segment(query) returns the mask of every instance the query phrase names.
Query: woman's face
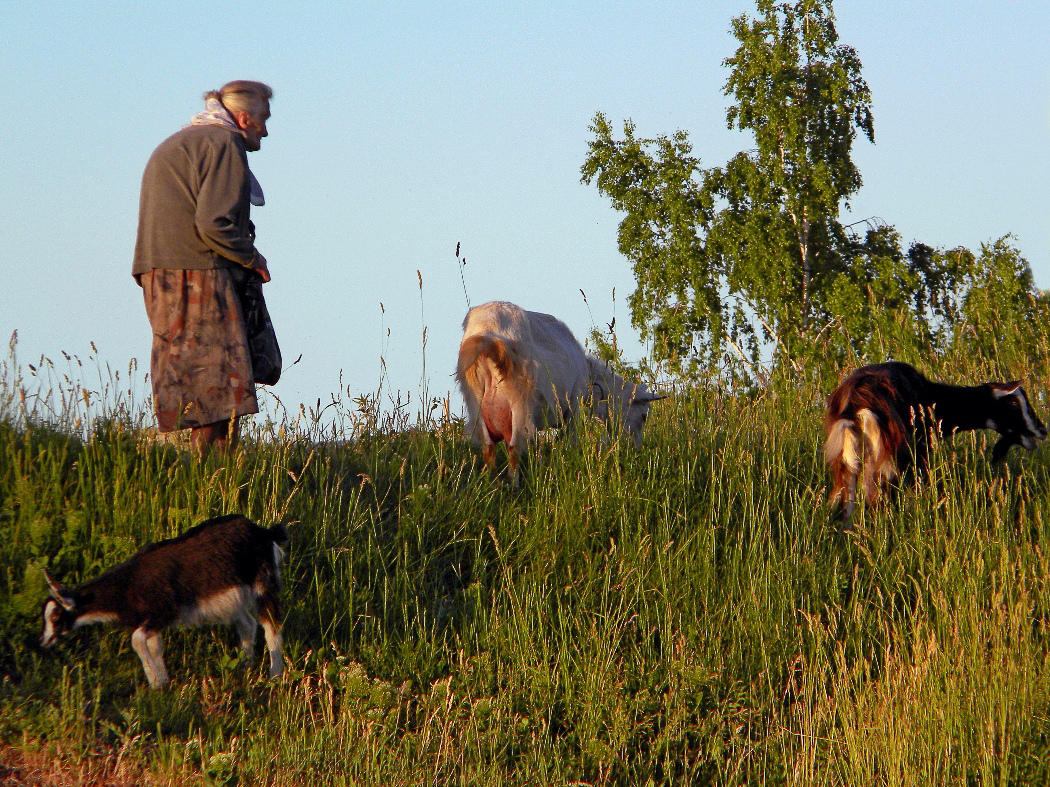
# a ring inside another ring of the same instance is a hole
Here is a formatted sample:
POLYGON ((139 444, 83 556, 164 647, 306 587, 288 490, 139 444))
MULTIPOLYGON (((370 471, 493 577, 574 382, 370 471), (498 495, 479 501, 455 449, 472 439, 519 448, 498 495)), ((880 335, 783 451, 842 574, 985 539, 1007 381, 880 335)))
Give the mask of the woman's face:
POLYGON ((259 114, 255 114, 244 111, 236 112, 236 120, 239 127, 244 133, 245 146, 248 151, 258 151, 261 146, 261 139, 268 136, 266 124, 270 114, 268 102, 259 114))

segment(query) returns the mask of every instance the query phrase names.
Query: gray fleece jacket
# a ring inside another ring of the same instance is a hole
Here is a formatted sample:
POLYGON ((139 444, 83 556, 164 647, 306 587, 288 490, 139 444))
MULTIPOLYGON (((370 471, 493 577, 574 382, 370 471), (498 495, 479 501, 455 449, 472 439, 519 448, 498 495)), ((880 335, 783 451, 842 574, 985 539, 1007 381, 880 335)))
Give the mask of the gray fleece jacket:
POLYGON ((174 269, 214 269, 238 265, 265 270, 266 262, 254 246, 254 227, 250 221, 249 182, 246 150, 241 135, 221 126, 198 125, 186 127, 161 143, 149 159, 142 180, 138 232, 132 274, 137 276, 155 268, 174 269))

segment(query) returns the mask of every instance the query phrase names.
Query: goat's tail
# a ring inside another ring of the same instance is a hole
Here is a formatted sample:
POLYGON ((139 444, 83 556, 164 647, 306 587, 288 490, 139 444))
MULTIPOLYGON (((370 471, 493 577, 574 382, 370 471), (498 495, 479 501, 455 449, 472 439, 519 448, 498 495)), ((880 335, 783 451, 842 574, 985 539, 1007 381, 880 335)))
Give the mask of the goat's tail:
POLYGON ((514 342, 487 334, 477 334, 464 339, 460 348, 456 376, 465 392, 468 388, 477 395, 485 390, 487 378, 487 364, 479 363, 484 359, 489 361, 501 378, 522 381, 528 380, 524 363, 514 342))
POLYGON ((269 528, 267 531, 276 545, 282 545, 288 542, 289 536, 286 526, 282 523, 278 523, 269 528))
MULTIPOLYGON (((265 568, 271 578, 273 587, 279 590, 283 587, 283 578, 281 572, 282 565, 286 554, 280 547, 287 543, 289 539, 287 528, 282 522, 271 526, 267 531, 273 540, 272 549, 273 555, 272 574, 269 574, 272 568, 265 568)), ((270 608, 273 620, 280 620, 280 605, 279 601, 274 593, 268 591, 266 603, 270 608)))

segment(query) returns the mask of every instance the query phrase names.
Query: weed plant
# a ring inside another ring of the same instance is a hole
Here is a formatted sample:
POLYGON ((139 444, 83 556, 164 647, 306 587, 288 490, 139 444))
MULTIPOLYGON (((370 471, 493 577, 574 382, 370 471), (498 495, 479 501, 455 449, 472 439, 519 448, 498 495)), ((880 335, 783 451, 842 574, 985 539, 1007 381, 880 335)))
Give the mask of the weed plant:
MULTIPOLYGON (((527 461, 520 490, 488 475, 453 417, 419 421, 378 412, 375 397, 332 401, 322 428, 318 412, 260 420, 233 457, 202 460, 151 433, 130 380, 103 373, 93 394, 46 361, 24 371, 11 355, 0 384, 0 777, 45 783, 284 785, 953 785, 1044 784, 1050 779, 1050 556, 1050 470, 1043 450, 990 467, 985 436, 964 435, 935 447, 930 476, 878 511, 860 510, 854 529, 843 531, 829 517, 821 452, 824 386, 781 380, 764 392, 734 395, 714 387, 682 391, 654 406, 641 451, 582 418, 575 439, 543 441, 527 461), (125 630, 84 628, 50 651, 39 648, 45 567, 70 586, 208 517, 232 512, 287 525, 285 677, 271 683, 262 667, 240 664, 233 628, 175 629, 164 636, 172 687, 151 692, 125 630)), ((955 380, 994 376, 970 359, 936 371, 955 380)))

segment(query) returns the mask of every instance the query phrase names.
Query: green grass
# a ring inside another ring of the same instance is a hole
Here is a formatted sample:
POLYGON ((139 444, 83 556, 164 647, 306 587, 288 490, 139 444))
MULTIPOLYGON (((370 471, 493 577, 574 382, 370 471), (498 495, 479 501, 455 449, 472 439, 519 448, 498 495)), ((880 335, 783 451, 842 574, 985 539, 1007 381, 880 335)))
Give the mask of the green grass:
POLYGON ((0 770, 55 782, 374 785, 680 785, 929 785, 1044 784, 1050 779, 1050 531, 1050 469, 1044 449, 993 469, 985 460, 986 437, 965 435, 936 448, 930 479, 879 511, 861 511, 855 529, 843 533, 828 517, 821 449, 822 394, 818 387, 780 385, 763 395, 733 397, 713 390, 683 392, 655 405, 640 452, 584 422, 579 440, 540 445, 526 465, 522 490, 489 478, 451 419, 419 426, 378 415, 370 398, 331 406, 336 425, 322 429, 309 413, 258 426, 233 459, 202 461, 151 438, 125 380, 90 396, 56 372, 26 374, 11 361, 3 370, 0 417, 0 770), (150 692, 125 631, 92 626, 49 651, 39 649, 45 565, 66 584, 81 582, 150 541, 173 535, 207 517, 232 512, 288 524, 291 537, 286 572, 285 677, 270 683, 263 668, 240 665, 233 628, 175 629, 164 637, 171 688, 150 692))

